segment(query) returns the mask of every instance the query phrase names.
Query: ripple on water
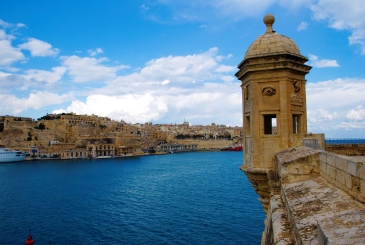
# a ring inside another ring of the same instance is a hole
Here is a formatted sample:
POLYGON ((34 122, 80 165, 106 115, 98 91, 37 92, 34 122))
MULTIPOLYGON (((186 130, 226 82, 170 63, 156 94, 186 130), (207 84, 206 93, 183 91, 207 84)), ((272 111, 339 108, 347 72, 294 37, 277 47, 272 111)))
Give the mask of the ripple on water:
POLYGON ((264 213, 255 193, 243 173, 238 169, 242 161, 242 152, 197 152, 156 156, 116 159, 72 161, 42 161, 0 165, 0 227, 4 244, 23 244, 29 228, 31 228, 37 244, 59 244, 60 240, 64 244, 259 244, 263 227, 264 213))

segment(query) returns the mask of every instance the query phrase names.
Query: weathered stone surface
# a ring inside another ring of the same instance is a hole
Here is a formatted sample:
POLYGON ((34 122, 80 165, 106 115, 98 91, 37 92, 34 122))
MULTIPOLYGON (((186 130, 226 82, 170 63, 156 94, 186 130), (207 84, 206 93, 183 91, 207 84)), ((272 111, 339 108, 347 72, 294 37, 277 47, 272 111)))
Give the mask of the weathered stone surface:
POLYGON ((319 156, 320 151, 316 150, 303 146, 298 147, 290 148, 286 150, 276 153, 277 162, 276 166, 280 175, 282 183, 288 183, 299 180, 304 179, 311 175, 315 174, 319 175, 320 171, 319 166, 320 163, 319 156))
POLYGON ((365 209, 360 211, 356 211, 350 212, 325 219, 318 222, 318 244, 322 245, 343 244, 365 244, 365 209))
POLYGON ((284 200, 286 200, 285 204, 288 211, 291 224, 294 229, 295 236, 298 244, 318 244, 317 227, 317 222, 331 218, 340 215, 355 211, 360 211, 365 209, 365 205, 362 204, 354 200, 351 196, 329 184, 326 180, 321 177, 315 177, 315 178, 283 185, 282 188, 284 200))
POLYGON ((347 172, 352 175, 355 176, 356 176, 357 171, 360 166, 360 163, 355 162, 351 161, 352 162, 348 162, 347 165, 348 165, 347 168, 347 172))

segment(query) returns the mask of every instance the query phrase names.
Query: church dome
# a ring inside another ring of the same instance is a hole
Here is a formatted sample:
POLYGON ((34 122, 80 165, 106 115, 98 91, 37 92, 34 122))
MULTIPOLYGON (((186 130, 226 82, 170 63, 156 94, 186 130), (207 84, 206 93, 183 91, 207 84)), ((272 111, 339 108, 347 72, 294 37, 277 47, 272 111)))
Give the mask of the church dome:
POLYGON ((294 41, 286 36, 275 33, 276 32, 272 30, 272 26, 275 21, 275 17, 271 14, 267 14, 263 20, 267 27, 266 32, 258 37, 256 39, 248 48, 245 55, 245 59, 250 57, 261 56, 279 53, 289 53, 297 55, 301 55, 298 47, 294 41))

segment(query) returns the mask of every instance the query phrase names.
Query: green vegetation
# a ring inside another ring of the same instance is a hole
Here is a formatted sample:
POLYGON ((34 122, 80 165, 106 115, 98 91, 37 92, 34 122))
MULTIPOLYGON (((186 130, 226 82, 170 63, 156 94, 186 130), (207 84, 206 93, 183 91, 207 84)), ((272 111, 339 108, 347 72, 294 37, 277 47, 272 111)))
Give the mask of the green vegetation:
POLYGON ((42 130, 46 129, 45 125, 42 123, 38 124, 40 125, 34 127, 35 129, 39 129, 42 130))

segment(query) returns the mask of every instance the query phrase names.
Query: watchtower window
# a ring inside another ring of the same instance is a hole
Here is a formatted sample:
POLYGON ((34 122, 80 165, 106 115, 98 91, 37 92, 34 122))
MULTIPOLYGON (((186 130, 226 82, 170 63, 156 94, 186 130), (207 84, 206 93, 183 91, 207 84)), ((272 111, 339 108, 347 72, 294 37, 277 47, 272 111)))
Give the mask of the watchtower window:
POLYGON ((246 135, 250 135, 250 116, 245 116, 245 126, 244 124, 245 128, 245 133, 246 135))
POLYGON ((301 119, 300 115, 293 115, 293 133, 296 134, 300 133, 300 119, 301 119))
POLYGON ((277 125, 276 114, 267 114, 269 115, 264 115, 264 134, 276 134, 277 132, 277 125))

